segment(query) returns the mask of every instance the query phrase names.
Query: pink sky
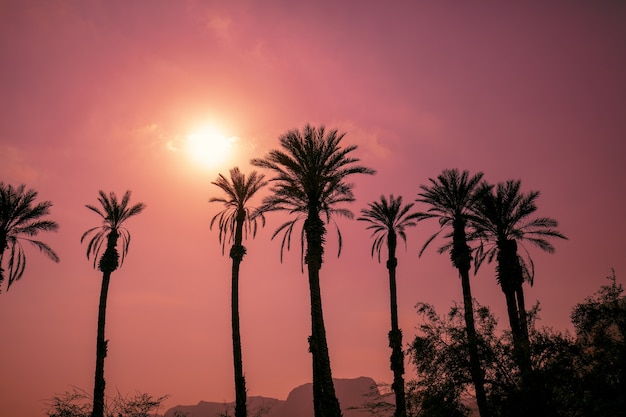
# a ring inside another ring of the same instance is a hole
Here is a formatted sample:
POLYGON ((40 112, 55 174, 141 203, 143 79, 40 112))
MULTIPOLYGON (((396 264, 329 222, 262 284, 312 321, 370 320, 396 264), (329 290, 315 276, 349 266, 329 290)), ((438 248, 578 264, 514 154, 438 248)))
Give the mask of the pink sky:
MULTIPOLYGON (((133 192, 132 201, 147 203, 145 212, 127 222, 133 240, 125 265, 111 277, 107 323, 109 354, 105 366, 108 395, 138 391, 172 395, 165 405, 234 400, 230 326, 230 258, 221 256, 216 232, 209 232, 209 220, 221 208, 207 202, 218 191, 210 182, 234 165, 249 173, 248 161, 278 146, 278 135, 308 122, 347 132, 345 143, 360 145, 355 155, 379 174, 356 179, 354 213, 383 193, 400 195, 412 202, 421 185, 447 167, 482 171, 491 183, 520 177, 524 190, 541 190, 538 215, 555 217, 570 241, 556 242, 556 255, 532 252, 537 271, 535 287, 527 290, 529 306, 537 299, 542 303, 541 324, 566 330, 571 308, 604 284, 612 266, 624 284, 626 157, 626 6, 617 2, 530 4, 426 2, 329 2, 97 1, 1 1, 0 5, 0 180, 16 185, 25 183, 54 204, 50 218, 60 223, 59 233, 40 236, 62 257, 56 265, 28 246, 26 275, 0 298, 0 415, 43 416, 44 400, 73 386, 93 390, 97 307, 101 276, 86 258, 79 236, 99 219, 83 205, 96 203, 97 191, 133 192), (188 135, 209 121, 237 140, 232 158, 213 168, 199 167, 182 148, 188 135)), ((249 394, 285 398, 291 388, 311 380, 311 362, 306 341, 310 331, 308 283, 300 271, 298 248, 279 263, 279 241, 270 241, 271 232, 286 219, 283 214, 271 214, 266 228, 247 244, 248 254, 243 261, 240 300, 244 367, 249 394)), ((321 277, 325 318, 334 377, 367 376, 390 383, 388 335, 388 285, 386 269, 369 258, 370 239, 361 222, 339 219, 345 243, 341 259, 334 257, 336 242, 330 238, 321 277)), ((418 322, 414 307, 417 301, 433 303, 443 314, 461 295, 460 283, 447 255, 437 255, 435 246, 418 259, 417 252, 437 226, 434 221, 410 231, 408 251, 399 253, 399 310, 406 343, 412 339, 418 322)), ((474 296, 504 319, 504 299, 489 267, 473 278, 474 296)))

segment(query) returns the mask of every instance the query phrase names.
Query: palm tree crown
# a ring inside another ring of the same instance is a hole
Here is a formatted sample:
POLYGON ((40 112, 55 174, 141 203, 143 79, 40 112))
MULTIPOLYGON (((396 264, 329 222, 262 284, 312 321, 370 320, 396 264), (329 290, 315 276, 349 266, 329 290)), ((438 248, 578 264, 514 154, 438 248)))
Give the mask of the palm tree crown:
POLYGON ((92 235, 87 247, 87 259, 93 257, 95 269, 99 258, 98 269, 105 273, 105 269, 111 272, 116 270, 123 262, 128 251, 131 237, 130 233, 123 225, 127 219, 142 212, 145 207, 145 203, 139 203, 129 207, 129 202, 131 195, 131 191, 126 191, 122 199, 118 201, 116 194, 112 192, 108 195, 100 189, 98 200, 102 207, 93 206, 88 204, 86 207, 98 214, 103 220, 102 225, 87 230, 81 237, 81 243, 90 235, 92 235), (121 260, 118 261, 119 256, 115 248, 113 248, 114 252, 109 260, 106 252, 100 257, 103 247, 107 249, 107 244, 105 244, 105 240, 117 241, 120 236, 122 240, 122 253, 121 260))
MULTIPOLYGON (((375 170, 354 164, 360 159, 347 156, 358 147, 354 145, 343 148, 339 145, 346 133, 338 134, 337 130, 326 131, 324 126, 317 128, 306 125, 301 133, 298 129, 292 130, 281 136, 279 140, 283 150, 273 150, 263 159, 253 159, 251 164, 272 170, 276 175, 272 180, 271 195, 265 198, 261 211, 286 211, 292 214, 296 214, 296 218, 282 224, 271 237, 276 237, 279 233, 284 232, 281 247, 281 261, 284 248, 289 249, 293 228, 297 222, 312 212, 317 216, 322 212, 329 222, 333 214, 353 219, 353 213, 347 209, 337 207, 337 204, 354 201, 352 185, 345 180, 353 174, 374 174, 375 170)), ((341 235, 337 227, 340 254, 342 243, 341 235)), ((304 229, 300 237, 304 246, 304 229)))
POLYGON ((402 205, 402 196, 396 197, 391 194, 388 201, 384 195, 381 195, 380 200, 372 203, 368 203, 368 208, 361 210, 361 216, 357 220, 369 223, 366 229, 371 230, 374 241, 372 245, 371 254, 372 258, 377 252, 379 263, 381 258, 381 252, 385 242, 393 236, 399 235, 406 245, 406 234, 405 229, 416 226, 419 213, 409 212, 415 203, 402 205))
POLYGON ((420 185, 422 191, 416 201, 430 205, 427 212, 419 214, 418 219, 436 218, 439 222, 441 229, 430 237, 425 243, 420 252, 420 257, 426 248, 443 230, 453 228, 444 237, 453 239, 438 250, 440 254, 450 250, 451 254, 451 259, 455 267, 469 270, 471 259, 471 254, 468 248, 466 253, 458 253, 461 248, 454 248, 454 242, 455 238, 466 246, 465 237, 455 236, 455 232, 465 234, 465 227, 472 214, 471 208, 475 205, 476 198, 475 191, 483 176, 482 171, 472 176, 465 170, 460 174, 458 169, 446 169, 435 179, 429 178, 430 186, 420 185))
POLYGON ((257 221, 261 220, 261 226, 265 226, 265 218, 262 212, 256 211, 247 206, 250 199, 263 187, 268 183, 264 180, 265 176, 254 171, 246 178, 246 175, 241 172, 237 166, 230 170, 230 182, 224 175, 220 174, 217 180, 211 183, 221 189, 226 193, 226 197, 213 197, 208 201, 224 203, 226 207, 212 218, 210 225, 211 230, 217 220, 219 228, 219 240, 222 246, 222 253, 224 253, 226 243, 234 243, 238 216, 242 216, 243 231, 247 237, 248 232, 255 236, 257 231, 257 221))
POLYGON ((34 203, 38 193, 32 189, 26 190, 24 183, 16 188, 11 185, 0 182, 0 289, 5 278, 2 263, 5 250, 9 250, 7 292, 13 283, 21 278, 24 272, 26 264, 26 258, 20 241, 25 241, 35 246, 49 258, 55 262, 59 262, 59 256, 46 244, 33 238, 43 231, 58 231, 58 225, 55 221, 41 219, 48 214, 52 205, 50 201, 34 203))
MULTIPOLYGON (((523 244, 526 241, 548 253, 553 253, 555 249, 547 239, 552 238, 568 239, 557 230, 558 222, 554 219, 546 217, 528 219, 537 210, 536 201, 540 194, 537 190, 525 194, 520 192, 521 180, 509 180, 505 183, 498 183, 496 188, 483 184, 477 192, 477 204, 474 208, 475 217, 473 224, 475 231, 470 237, 474 239, 481 239, 476 255, 475 269, 477 270, 485 259, 490 263, 504 246, 515 241, 523 247, 526 253, 527 257, 518 256, 523 278, 532 285, 534 278, 534 264, 523 244)), ((498 271, 498 280, 501 280, 500 272, 505 271, 498 271)))

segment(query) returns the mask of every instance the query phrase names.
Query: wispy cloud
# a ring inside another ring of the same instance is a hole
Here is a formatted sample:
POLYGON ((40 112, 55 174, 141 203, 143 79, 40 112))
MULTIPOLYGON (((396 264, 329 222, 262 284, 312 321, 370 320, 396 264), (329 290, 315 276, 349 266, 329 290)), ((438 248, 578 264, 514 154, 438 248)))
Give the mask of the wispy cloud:
POLYGON ((38 177, 38 173, 27 161, 24 156, 24 152, 17 148, 9 145, 0 144, 0 155, 2 155, 0 163, 0 178, 5 181, 13 183, 30 183, 38 177))

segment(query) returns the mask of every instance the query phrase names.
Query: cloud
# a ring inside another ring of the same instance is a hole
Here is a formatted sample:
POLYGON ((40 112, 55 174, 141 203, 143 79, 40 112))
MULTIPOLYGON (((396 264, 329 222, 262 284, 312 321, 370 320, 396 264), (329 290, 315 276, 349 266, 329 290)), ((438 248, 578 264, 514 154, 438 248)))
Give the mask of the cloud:
POLYGON ((232 19, 227 16, 213 16, 208 19, 206 24, 208 28, 212 30, 216 34, 218 38, 225 40, 230 40, 231 34, 230 30, 232 26, 232 19))
POLYGON ((351 122, 339 123, 339 132, 345 132, 346 134, 344 141, 347 144, 356 144, 359 148, 359 153, 363 153, 367 155, 367 159, 388 159, 393 154, 394 143, 397 141, 394 133, 378 128, 367 128, 361 127, 351 122))
POLYGON ((0 144, 0 155, 2 155, 2 159, 0 162, 0 178, 5 181, 12 183, 28 183, 34 181, 39 176, 37 171, 26 162, 22 151, 15 147, 3 144, 0 144))

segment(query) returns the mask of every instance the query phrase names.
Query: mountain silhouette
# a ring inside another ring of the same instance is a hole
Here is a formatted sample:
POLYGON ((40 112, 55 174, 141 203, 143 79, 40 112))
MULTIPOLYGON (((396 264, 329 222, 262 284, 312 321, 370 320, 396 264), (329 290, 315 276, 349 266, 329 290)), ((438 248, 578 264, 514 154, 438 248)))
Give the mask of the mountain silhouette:
MULTIPOLYGON (((313 409, 312 384, 308 383, 293 389, 285 400, 256 396, 247 397, 248 414, 251 417, 314 417, 313 409)), ((344 417, 371 417, 371 412, 366 409, 368 403, 375 401, 393 402, 393 396, 381 396, 374 380, 368 377, 360 377, 351 379, 334 379, 336 394, 340 402, 344 417)), ((224 403, 200 401, 197 405, 179 405, 170 409, 165 413, 165 417, 174 417, 178 415, 190 417, 209 417, 230 416, 234 415, 234 403, 224 403)), ((389 416, 393 415, 393 408, 390 406, 389 416)))

